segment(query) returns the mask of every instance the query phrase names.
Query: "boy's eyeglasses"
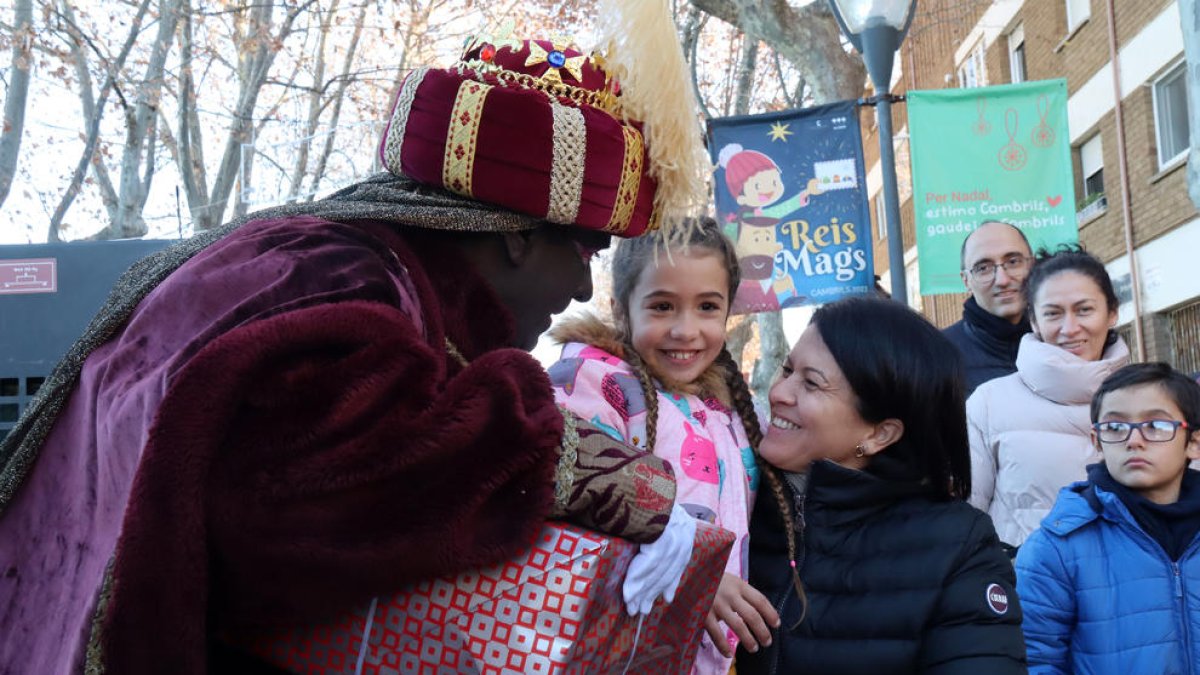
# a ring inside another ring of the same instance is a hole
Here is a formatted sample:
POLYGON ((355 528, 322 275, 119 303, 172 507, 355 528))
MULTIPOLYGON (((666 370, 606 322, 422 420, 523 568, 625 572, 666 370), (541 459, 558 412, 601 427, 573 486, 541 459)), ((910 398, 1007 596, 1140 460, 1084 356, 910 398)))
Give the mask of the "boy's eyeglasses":
POLYGON ((1185 422, 1181 421, 1158 419, 1153 419, 1140 422, 1109 421, 1096 423, 1092 425, 1100 441, 1106 443, 1121 443, 1127 441, 1135 428, 1139 430, 1144 440, 1148 442, 1164 442, 1173 440, 1179 428, 1189 429, 1189 425, 1185 422))
POLYGON ((988 261, 984 261, 977 264, 970 268, 971 276, 978 281, 984 283, 989 282, 994 279, 997 267, 1002 266, 1007 273, 1011 274, 1020 270, 1024 270, 1031 258, 1020 255, 1012 255, 1002 260, 999 264, 988 261))

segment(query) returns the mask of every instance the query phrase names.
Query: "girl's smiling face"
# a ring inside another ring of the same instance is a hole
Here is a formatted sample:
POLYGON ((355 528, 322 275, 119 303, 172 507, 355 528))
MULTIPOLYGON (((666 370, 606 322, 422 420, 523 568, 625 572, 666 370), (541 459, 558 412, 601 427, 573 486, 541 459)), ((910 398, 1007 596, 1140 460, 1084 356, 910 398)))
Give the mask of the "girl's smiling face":
POLYGON ((744 184, 741 195, 737 196, 737 202, 743 206, 756 207, 766 206, 779 200, 783 196, 784 188, 780 171, 776 169, 768 169, 752 175, 744 184))
POLYGON ((729 275, 717 253, 694 246, 689 252, 674 250, 669 257, 662 253, 644 268, 629 297, 628 317, 632 346, 654 374, 684 384, 692 383, 713 363, 724 347, 729 306, 729 275))

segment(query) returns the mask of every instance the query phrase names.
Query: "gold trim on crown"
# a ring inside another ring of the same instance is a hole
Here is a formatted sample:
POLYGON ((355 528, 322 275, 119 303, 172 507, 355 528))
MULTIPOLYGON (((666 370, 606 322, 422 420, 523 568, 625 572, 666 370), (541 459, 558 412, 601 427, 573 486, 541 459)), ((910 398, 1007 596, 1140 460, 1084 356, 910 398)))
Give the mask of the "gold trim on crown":
POLYGON ((481 82, 481 75, 493 75, 505 86, 519 86, 540 91, 557 98, 565 98, 580 106, 587 106, 602 110, 619 119, 623 114, 620 99, 609 90, 595 91, 567 84, 559 80, 552 81, 508 70, 499 66, 476 59, 460 61, 457 65, 457 72, 462 76, 481 82))
POLYGON ((469 197, 473 197, 473 188, 472 179, 480 124, 485 100, 492 87, 478 82, 468 81, 460 84, 450 118, 450 124, 446 140, 442 179, 445 188, 461 195, 469 197))
POLYGON ((430 69, 426 67, 421 67, 413 70, 403 82, 391 120, 391 126, 388 130, 384 151, 384 159, 386 167, 395 174, 402 174, 401 153, 408 120, 417 90, 430 69))
POLYGON ((624 233, 629 227, 638 195, 643 163, 644 147, 641 133, 633 127, 622 125, 624 141, 624 157, 622 165, 622 172, 609 223, 605 228, 606 231, 618 234, 624 233))
POLYGON ((583 113, 577 108, 551 103, 553 121, 552 156, 548 210, 546 220, 561 224, 572 224, 578 215, 581 200, 586 159, 586 125, 583 113))

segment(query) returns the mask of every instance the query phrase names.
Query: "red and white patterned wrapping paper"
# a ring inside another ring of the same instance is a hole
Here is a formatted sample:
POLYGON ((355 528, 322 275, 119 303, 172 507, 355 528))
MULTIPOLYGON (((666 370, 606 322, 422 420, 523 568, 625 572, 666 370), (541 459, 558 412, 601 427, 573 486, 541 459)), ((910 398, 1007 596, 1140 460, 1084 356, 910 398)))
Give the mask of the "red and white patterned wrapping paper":
POLYGON ((657 602, 652 613, 641 620, 626 614, 620 586, 637 545, 561 522, 547 523, 533 547, 509 561, 490 568, 426 582, 324 624, 256 641, 252 648, 263 659, 297 673, 388 675, 395 673, 503 675, 577 673, 689 673, 700 642, 704 619, 712 602, 734 540, 729 531, 699 522, 693 553, 673 603, 657 602))

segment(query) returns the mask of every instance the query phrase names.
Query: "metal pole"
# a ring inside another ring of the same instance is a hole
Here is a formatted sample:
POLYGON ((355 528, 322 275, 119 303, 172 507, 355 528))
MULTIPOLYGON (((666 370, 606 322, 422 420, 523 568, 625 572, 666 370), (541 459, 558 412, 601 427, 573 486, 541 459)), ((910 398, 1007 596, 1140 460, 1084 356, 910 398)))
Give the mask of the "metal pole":
POLYGON ((901 32, 883 23, 866 27, 860 34, 864 64, 877 95, 875 96, 880 148, 880 161, 886 211, 890 277, 892 299, 907 305, 908 301, 904 260, 904 249, 893 144, 890 85, 895 51, 899 46, 903 36, 901 32))
POLYGON ((890 94, 886 92, 879 96, 876 108, 879 133, 881 172, 883 184, 888 242, 889 266, 892 299, 908 305, 904 259, 904 248, 902 236, 902 228, 893 143, 893 137, 890 94))

